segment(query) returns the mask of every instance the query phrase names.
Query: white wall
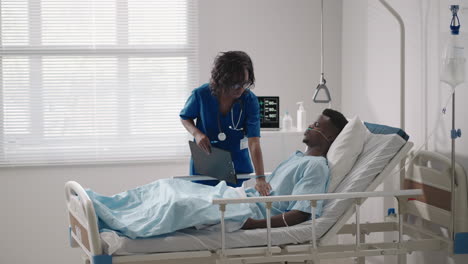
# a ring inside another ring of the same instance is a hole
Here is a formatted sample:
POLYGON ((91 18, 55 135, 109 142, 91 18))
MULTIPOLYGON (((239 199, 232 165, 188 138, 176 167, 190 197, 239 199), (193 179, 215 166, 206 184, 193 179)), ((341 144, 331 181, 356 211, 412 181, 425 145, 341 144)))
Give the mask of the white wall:
MULTIPOLYGON (((204 29, 200 33, 200 82, 208 82, 213 59, 219 51, 236 50, 244 50, 252 57, 257 81, 254 91, 257 95, 280 96, 280 104, 281 113, 288 109, 296 123, 296 101, 304 101, 309 123, 327 106, 322 104, 312 104, 311 99, 320 76, 320 1, 300 0, 289 1, 285 0, 201 0, 200 5, 200 27, 204 29)), ((327 81, 327 85, 331 90, 334 108, 339 108, 341 104, 340 90, 341 84, 341 0, 327 0, 324 9, 329 15, 324 19, 325 63, 325 74, 327 81)))
MULTIPOLYGON (((363 120, 391 125, 399 127, 399 34, 397 22, 377 0, 356 0, 354 1, 343 1, 342 108, 345 113, 360 116, 363 120)), ((447 39, 451 15, 448 9, 449 0, 421 0, 417 1, 389 0, 387 2, 399 12, 405 22, 406 34, 406 129, 416 147, 420 147, 436 128, 433 136, 428 139, 428 148, 449 156, 450 150, 451 108, 449 107, 445 116, 441 116, 441 110, 449 95, 449 89, 439 82, 439 67, 442 44, 447 39)), ((468 110, 464 102, 468 97, 467 86, 457 88, 456 126, 466 132, 468 128, 468 110)), ((443 254, 425 254, 415 253, 409 256, 409 263, 447 263, 446 258, 443 254)), ((468 168, 468 142, 466 136, 457 139, 457 160, 463 167, 468 168)), ((389 202, 374 204, 373 210, 383 213, 389 202)), ((462 31, 467 32, 466 13, 460 15, 462 31)), ((388 180, 383 188, 390 189, 397 185, 396 181, 388 180)), ((381 263, 382 259, 372 259, 371 263, 381 263)), ((388 258, 386 263, 395 263, 393 258, 388 258)), ((460 264, 462 257, 458 256, 455 261, 460 264)), ((465 38, 465 48, 468 43, 465 38)))
MULTIPOLYGON (((323 105, 310 105, 313 89, 317 85, 320 72, 320 32, 319 1, 299 0, 292 1, 282 0, 201 0, 199 5, 200 25, 200 82, 208 80, 213 58, 219 51, 234 50, 244 50, 249 53, 254 62, 257 81, 255 93, 259 95, 277 95, 281 97, 281 110, 289 109, 295 119, 296 101, 305 100, 309 123, 323 109, 323 105)), ((0 263, 81 263, 80 250, 69 248, 63 186, 66 181, 74 180, 103 194, 108 195, 152 181, 156 179, 186 174, 188 170, 187 158, 176 162, 162 163, 98 165, 92 166, 37 167, 25 168, 0 168, 0 209, 2 213, 0 220, 0 263)), ((334 13, 326 18, 326 76, 331 89, 335 107, 340 108, 341 64, 341 0, 326 1, 325 8, 334 13)), ((277 162, 297 148, 302 149, 300 132, 289 137, 276 136, 266 133, 263 142, 263 148, 267 170, 271 170, 277 162), (283 149, 275 145, 279 142, 285 145, 283 149)))

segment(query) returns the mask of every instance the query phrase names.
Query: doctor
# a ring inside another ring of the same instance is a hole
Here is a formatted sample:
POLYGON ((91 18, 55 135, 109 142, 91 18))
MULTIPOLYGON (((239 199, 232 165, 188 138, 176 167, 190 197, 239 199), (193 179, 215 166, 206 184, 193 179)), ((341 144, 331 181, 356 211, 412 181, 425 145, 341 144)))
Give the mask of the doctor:
MULTIPOLYGON (((236 174, 253 173, 252 161, 255 169, 256 179, 256 189, 263 197, 268 195, 271 187, 265 180, 262 153, 260 145, 260 111, 257 96, 249 90, 254 87, 255 79, 252 61, 244 51, 229 51, 221 53, 216 57, 211 73, 210 83, 201 86, 193 90, 180 114, 181 122, 188 132, 193 135, 198 146, 208 153, 211 153, 211 145, 231 152, 236 174)), ((195 175, 197 173, 191 160, 190 174, 195 175)))

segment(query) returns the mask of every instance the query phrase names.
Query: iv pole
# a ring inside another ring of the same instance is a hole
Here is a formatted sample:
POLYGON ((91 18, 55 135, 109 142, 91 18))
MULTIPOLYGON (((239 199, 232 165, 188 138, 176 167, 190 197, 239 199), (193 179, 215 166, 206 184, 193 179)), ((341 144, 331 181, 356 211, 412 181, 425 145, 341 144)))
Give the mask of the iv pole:
MULTIPOLYGON (((453 91, 452 92, 452 118, 451 141, 451 216, 450 231, 451 239, 455 241, 455 213, 454 215, 455 209, 455 187, 458 185, 455 178, 455 141, 457 137, 461 137, 461 129, 455 130, 455 90, 456 84, 455 87, 452 87, 453 91)), ((457 13, 459 10, 459 5, 451 5, 450 10, 452 13, 452 18, 451 22, 450 27, 452 31, 458 32, 460 25, 457 13)))

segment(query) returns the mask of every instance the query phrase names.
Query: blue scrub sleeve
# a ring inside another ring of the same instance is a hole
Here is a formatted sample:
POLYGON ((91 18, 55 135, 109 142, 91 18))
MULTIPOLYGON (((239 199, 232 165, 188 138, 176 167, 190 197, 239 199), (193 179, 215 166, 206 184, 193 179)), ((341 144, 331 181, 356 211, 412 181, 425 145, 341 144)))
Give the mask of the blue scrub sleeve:
POLYGON ((194 119, 199 118, 200 112, 200 97, 196 94, 194 90, 187 100, 184 107, 181 111, 179 115, 181 119, 185 120, 190 119, 194 119))
MULTIPOLYGON (((314 160, 316 161, 311 162, 304 171, 303 177, 296 183, 294 188, 291 195, 300 195, 311 194, 326 193, 327 187, 329 180, 329 169, 325 161, 318 161, 314 160)), ((287 211, 298 210, 307 213, 311 214, 311 207, 309 201, 292 201, 289 205, 287 211)), ((316 209, 316 215, 318 218, 321 214, 322 205, 323 201, 318 201, 316 209)))
POLYGON ((252 93, 248 98, 245 108, 246 114, 245 127, 246 131, 246 135, 248 138, 255 137, 260 137, 260 109, 257 97, 252 93))

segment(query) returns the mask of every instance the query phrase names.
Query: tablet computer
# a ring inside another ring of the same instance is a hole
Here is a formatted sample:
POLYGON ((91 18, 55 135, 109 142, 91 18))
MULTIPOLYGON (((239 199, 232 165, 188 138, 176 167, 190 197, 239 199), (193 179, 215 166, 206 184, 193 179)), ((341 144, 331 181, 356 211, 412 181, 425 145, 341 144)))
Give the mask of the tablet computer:
POLYGON ((208 176, 234 184, 237 184, 237 176, 235 172, 234 165, 232 161, 231 152, 218 148, 211 146, 211 154, 208 154, 201 149, 194 141, 189 141, 189 145, 191 153, 195 168, 197 172, 203 175, 208 176))

